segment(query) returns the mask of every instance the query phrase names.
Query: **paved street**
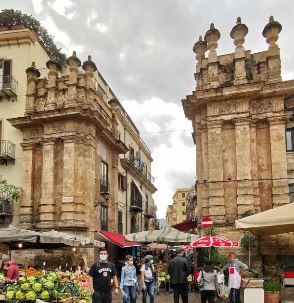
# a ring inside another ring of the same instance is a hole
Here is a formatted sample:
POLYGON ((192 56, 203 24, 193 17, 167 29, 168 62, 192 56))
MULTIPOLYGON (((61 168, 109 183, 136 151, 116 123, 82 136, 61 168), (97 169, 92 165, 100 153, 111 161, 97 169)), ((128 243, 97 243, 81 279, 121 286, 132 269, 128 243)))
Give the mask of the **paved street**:
MULTIPOLYGON (((173 303, 173 294, 171 293, 169 293, 164 290, 162 290, 159 295, 155 295, 155 303, 173 303)), ((194 303, 200 303, 200 298, 197 292, 194 291, 189 293, 189 302, 194 303)), ((113 302, 116 303, 122 303, 122 296, 120 295, 113 295, 113 302)), ((138 303, 141 303, 142 301, 142 296, 141 293, 139 297, 137 300, 138 303)), ((149 298, 148 297, 147 302, 149 302, 149 298)))

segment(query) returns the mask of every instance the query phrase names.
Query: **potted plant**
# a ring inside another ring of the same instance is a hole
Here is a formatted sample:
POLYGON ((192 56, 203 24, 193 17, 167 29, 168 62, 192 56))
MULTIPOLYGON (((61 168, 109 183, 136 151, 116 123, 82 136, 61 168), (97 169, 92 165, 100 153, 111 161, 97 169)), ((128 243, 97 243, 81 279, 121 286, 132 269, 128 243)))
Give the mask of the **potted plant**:
POLYGON ((280 294, 282 287, 281 283, 280 283, 276 281, 264 281, 264 302, 267 303, 279 303, 280 301, 280 294))

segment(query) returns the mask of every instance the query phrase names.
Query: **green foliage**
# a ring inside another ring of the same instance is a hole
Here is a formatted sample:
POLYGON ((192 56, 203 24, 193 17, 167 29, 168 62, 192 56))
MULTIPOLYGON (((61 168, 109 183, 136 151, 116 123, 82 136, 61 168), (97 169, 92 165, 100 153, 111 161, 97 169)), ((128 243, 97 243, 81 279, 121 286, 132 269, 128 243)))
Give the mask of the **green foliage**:
POLYGON ((39 39, 40 43, 42 43, 47 50, 51 58, 53 58, 58 61, 61 65, 66 66, 66 57, 64 53, 61 53, 61 48, 57 48, 53 40, 55 38, 51 35, 49 35, 48 31, 43 27, 41 25, 39 21, 35 19, 32 15, 25 14, 18 10, 9 9, 5 9, 0 12, 0 26, 5 26, 9 28, 16 25, 22 25, 26 28, 30 29, 36 33, 39 39))
POLYGON ((205 236, 216 236, 216 233, 214 225, 212 227, 205 229, 204 228, 204 232, 205 236))
POLYGON ((255 211, 251 209, 252 210, 248 210, 243 213, 240 217, 240 218, 244 218, 255 214, 255 211))
POLYGON ((256 247, 257 243, 257 237, 251 233, 252 232, 247 231, 242 238, 240 244, 241 247, 247 251, 250 249, 251 250, 256 247))
POLYGON ((21 188, 7 183, 7 180, 1 180, 0 183, 0 200, 2 199, 4 200, 15 201, 17 202, 21 196, 22 190, 21 188))
POLYGON ((281 292, 282 287, 281 283, 280 283, 276 281, 264 281, 264 285, 263 287, 265 291, 272 292, 281 292))

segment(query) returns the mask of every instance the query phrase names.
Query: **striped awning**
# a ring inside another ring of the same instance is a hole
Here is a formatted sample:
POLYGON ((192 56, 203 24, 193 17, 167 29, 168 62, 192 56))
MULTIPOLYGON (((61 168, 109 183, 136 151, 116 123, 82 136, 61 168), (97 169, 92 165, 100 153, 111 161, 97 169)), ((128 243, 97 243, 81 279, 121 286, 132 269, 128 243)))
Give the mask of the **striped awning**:
POLYGON ((159 230, 153 230, 136 233, 125 235, 125 239, 128 241, 149 242, 161 242, 182 243, 188 243, 196 240, 200 237, 199 236, 194 234, 185 233, 173 228, 170 226, 165 226, 163 229, 159 230))

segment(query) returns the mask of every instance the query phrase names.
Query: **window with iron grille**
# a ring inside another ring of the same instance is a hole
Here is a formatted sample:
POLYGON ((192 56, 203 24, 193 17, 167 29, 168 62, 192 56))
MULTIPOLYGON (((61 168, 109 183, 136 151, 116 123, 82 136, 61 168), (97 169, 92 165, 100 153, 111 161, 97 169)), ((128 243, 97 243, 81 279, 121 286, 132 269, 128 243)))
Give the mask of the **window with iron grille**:
POLYGON ((118 211, 118 232, 122 234, 123 234, 123 215, 122 211, 118 211))
POLYGON ((126 176, 124 176, 120 173, 118 173, 118 186, 119 190, 124 191, 126 191, 127 188, 126 179, 127 181, 126 176))
POLYGON ((101 230, 106 231, 108 230, 108 209, 107 207, 102 205, 101 208, 101 212, 100 216, 101 220, 101 230))
POLYGON ((289 183, 289 188, 290 202, 294 202, 294 183, 290 184, 289 183))

